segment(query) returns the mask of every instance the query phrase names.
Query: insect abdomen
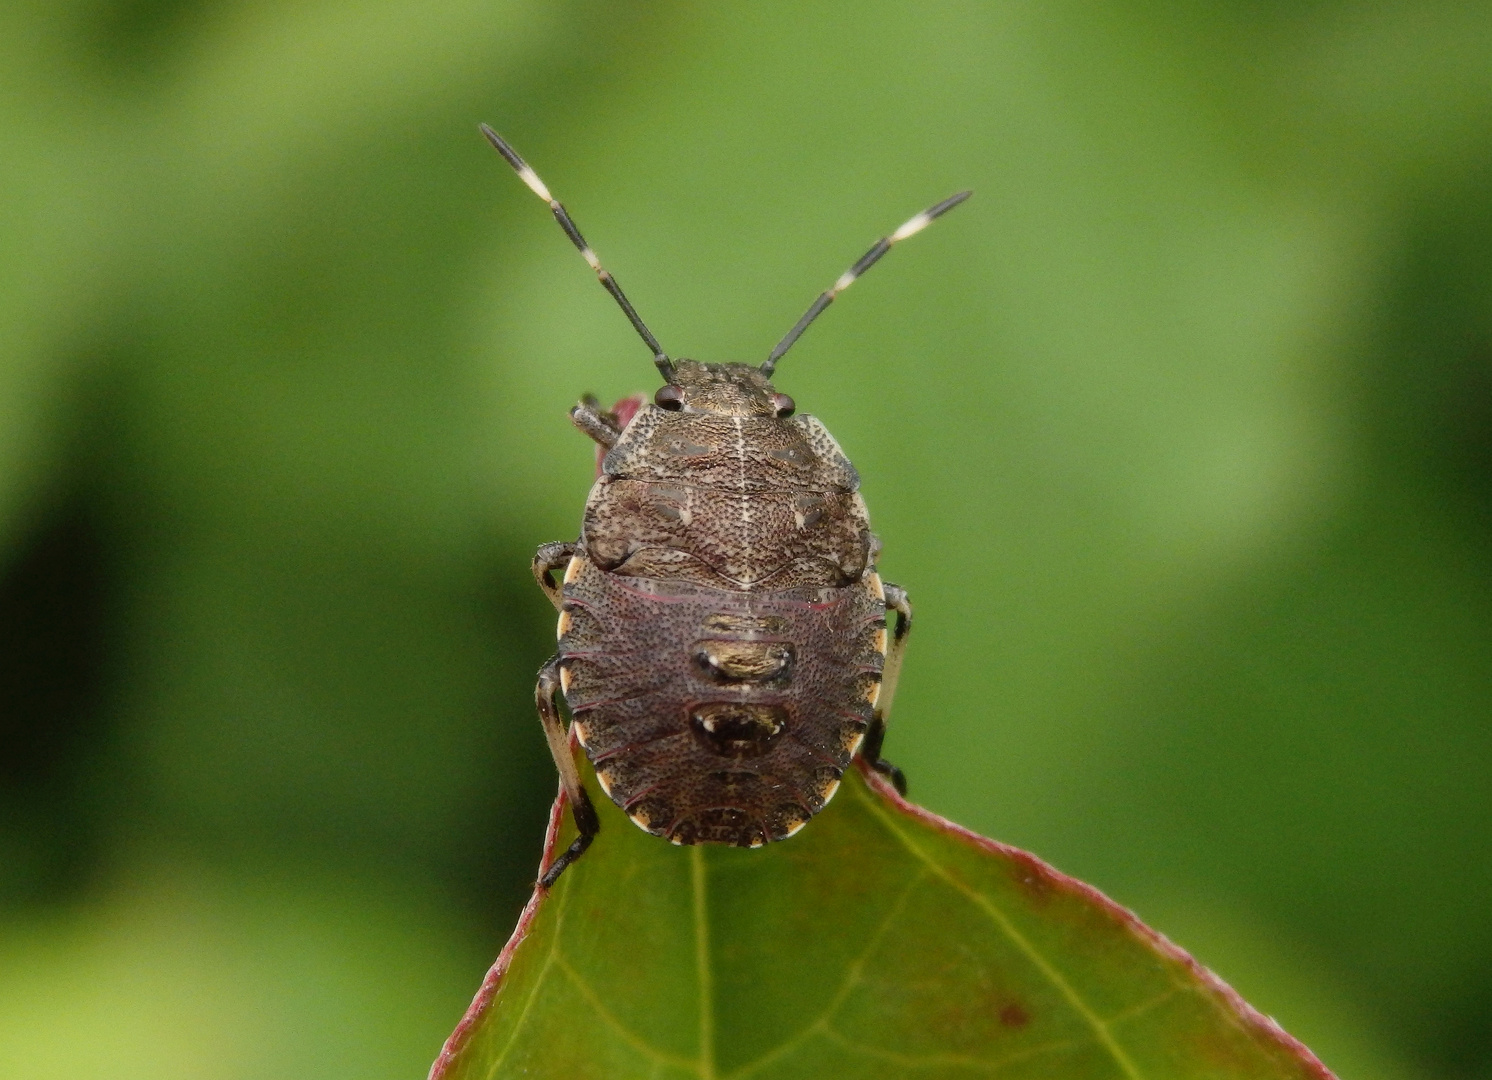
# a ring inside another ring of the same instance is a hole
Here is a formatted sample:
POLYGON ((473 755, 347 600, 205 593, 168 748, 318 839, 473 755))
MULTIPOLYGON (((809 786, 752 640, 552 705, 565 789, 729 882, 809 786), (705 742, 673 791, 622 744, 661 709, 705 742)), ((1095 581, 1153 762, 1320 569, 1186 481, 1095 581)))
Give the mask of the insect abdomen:
POLYGON ((560 642, 566 696, 578 734, 608 795, 644 829, 680 843, 715 842, 754 846, 791 835, 830 799, 868 727, 882 663, 884 608, 873 573, 850 587, 781 590, 768 593, 733 592, 611 574, 578 555, 565 587, 566 609, 560 642))

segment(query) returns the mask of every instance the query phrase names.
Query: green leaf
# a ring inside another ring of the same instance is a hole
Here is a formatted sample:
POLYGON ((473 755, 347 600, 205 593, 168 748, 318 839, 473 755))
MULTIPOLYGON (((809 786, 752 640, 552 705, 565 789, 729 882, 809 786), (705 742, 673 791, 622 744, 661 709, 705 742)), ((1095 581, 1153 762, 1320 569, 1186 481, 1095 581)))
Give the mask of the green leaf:
MULTIPOLYGON (((1178 949, 1094 889, 1058 873, 1029 854, 984 839, 901 800, 877 774, 851 770, 837 798, 797 838, 759 850, 672 846, 639 831, 605 798, 595 795, 603 830, 589 852, 563 875, 551 894, 535 893, 509 943, 431 1071, 431 1080, 515 1077, 724 1080, 853 1077, 1219 1078, 1331 1077, 1307 1050, 1178 949)), ((556 803, 544 860, 569 839, 569 821, 556 803)))

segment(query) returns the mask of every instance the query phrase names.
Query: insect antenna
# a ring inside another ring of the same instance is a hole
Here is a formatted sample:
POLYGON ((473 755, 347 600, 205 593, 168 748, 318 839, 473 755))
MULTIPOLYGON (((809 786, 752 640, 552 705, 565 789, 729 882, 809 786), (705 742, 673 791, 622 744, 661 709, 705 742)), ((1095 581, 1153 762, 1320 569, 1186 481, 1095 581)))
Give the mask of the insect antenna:
POLYGON ((919 232, 934 220, 966 200, 973 192, 966 190, 953 195, 911 218, 891 234, 881 239, 828 289, 820 295, 771 353, 760 369, 763 374, 770 377, 780 359, 798 339, 812 321, 895 244, 919 232))
POLYGON ((600 282, 617 302, 635 329, 654 354, 655 363, 666 381, 671 383, 674 378, 674 366, 660 344, 641 319, 610 272, 605 270, 562 204, 552 196, 545 184, 515 150, 487 124, 479 124, 481 132, 531 190, 548 204, 557 222, 597 275, 600 282))

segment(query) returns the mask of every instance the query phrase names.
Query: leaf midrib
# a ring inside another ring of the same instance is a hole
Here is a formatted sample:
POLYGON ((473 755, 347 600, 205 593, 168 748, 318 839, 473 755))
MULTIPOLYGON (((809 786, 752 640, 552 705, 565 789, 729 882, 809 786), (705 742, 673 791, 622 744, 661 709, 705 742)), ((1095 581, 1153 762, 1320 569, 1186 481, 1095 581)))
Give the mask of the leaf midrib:
POLYGON ((693 845, 690 849, 697 979, 698 983, 698 1014, 699 1080, 716 1080, 716 1070, 714 1036, 714 991, 709 944, 708 893, 707 872, 701 846, 693 845))

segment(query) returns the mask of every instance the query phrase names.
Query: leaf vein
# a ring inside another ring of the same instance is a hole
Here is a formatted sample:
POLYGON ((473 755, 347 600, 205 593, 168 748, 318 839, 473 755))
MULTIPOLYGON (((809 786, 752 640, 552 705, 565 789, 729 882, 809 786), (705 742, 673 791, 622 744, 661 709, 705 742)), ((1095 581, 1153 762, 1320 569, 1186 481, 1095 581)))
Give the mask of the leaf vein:
POLYGON ((690 847, 697 974, 699 993, 698 1043, 699 1047, 698 1074, 702 1080, 716 1080, 716 1069, 714 1039, 714 993, 709 946, 707 879, 703 853, 700 845, 690 847))
POLYGON ((693 1060, 672 1055, 653 1046, 628 1028, 602 1003, 599 997, 582 976, 556 950, 553 959, 555 964, 569 979, 603 1024, 634 1050, 658 1065, 670 1065, 693 1070, 696 1064, 693 1060))
POLYGON ((1128 1080, 1144 1080, 1143 1075, 1118 1043, 1108 1025, 1083 999, 1057 968, 1021 933, 1004 913, 986 896, 956 878, 909 837, 879 804, 868 789, 857 785, 854 789, 871 811, 903 846, 927 866, 931 872, 975 904, 1058 992, 1088 1026, 1128 1080))
POLYGON ((960 1067, 993 1073, 1012 1065, 1049 1053, 1085 1044, 1089 1041, 1072 1039, 1054 1041, 1023 1049, 993 1060, 958 1054, 927 1054, 911 1055, 857 1042, 825 1024, 821 1032, 828 1039, 845 1049, 868 1057, 893 1063, 910 1068, 937 1068, 960 1067))
POLYGON ((728 1080, 738 1080, 787 1055, 817 1034, 828 1032, 828 1023, 861 979, 865 964, 904 907, 914 888, 929 877, 926 869, 920 869, 904 887, 874 931, 866 939, 864 949, 847 967, 843 981, 820 1015, 794 1035, 785 1040, 776 1047, 730 1073, 728 1080))
POLYGON ((1187 988, 1178 985, 1175 985, 1147 1000, 1126 1008, 1108 1017, 1105 1022, 1109 1027, 1134 1019, 1159 1006, 1187 988))
POLYGON ((550 947, 536 977, 531 991, 519 1012, 508 1040, 487 1071, 487 1080, 493 1080, 515 1043, 528 1015, 530 1009, 537 998, 546 978, 558 955, 558 943, 563 923, 565 904, 568 893, 568 889, 561 896, 555 910, 555 925, 550 941, 550 947))

